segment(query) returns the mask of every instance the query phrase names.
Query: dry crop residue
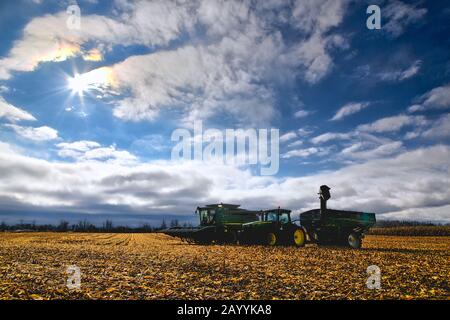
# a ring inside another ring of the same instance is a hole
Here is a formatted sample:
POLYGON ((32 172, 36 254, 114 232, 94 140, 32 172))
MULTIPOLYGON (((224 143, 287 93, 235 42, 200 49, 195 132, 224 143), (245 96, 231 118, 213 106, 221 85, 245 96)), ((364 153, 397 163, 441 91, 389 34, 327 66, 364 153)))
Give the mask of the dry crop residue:
POLYGON ((450 257, 450 237, 423 237, 369 236, 364 240, 363 249, 357 250, 309 245, 303 248, 251 246, 203 246, 187 244, 162 234, 52 233, 1 233, 0 238, 0 299, 386 299, 449 299, 450 257), (366 288, 367 268, 371 265, 377 265, 381 270, 381 289, 373 290, 366 288), (67 278, 66 269, 70 265, 77 265, 81 271, 81 289, 69 290, 66 285, 67 278))

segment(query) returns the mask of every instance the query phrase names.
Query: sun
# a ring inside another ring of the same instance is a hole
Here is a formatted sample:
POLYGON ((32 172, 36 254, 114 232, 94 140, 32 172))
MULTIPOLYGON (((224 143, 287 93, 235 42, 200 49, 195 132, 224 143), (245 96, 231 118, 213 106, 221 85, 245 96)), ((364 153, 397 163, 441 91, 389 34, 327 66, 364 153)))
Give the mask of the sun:
POLYGON ((73 91, 71 92, 76 93, 82 97, 83 93, 89 89, 89 83, 86 78, 83 75, 77 74, 75 76, 68 79, 68 87, 73 91))
POLYGON ((101 91, 109 87, 115 87, 115 79, 112 72, 112 69, 108 67, 103 67, 81 74, 75 73, 74 77, 67 77, 67 86, 72 92, 82 96, 85 92, 94 90, 101 91))

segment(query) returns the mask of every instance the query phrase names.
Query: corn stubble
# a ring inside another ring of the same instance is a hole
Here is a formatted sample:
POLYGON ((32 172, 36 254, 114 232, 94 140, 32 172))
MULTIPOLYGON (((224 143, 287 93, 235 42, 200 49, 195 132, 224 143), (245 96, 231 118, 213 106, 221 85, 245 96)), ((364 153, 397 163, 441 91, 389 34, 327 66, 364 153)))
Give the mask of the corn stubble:
POLYGON ((250 246, 202 246, 187 244, 161 234, 104 234, 60 233, 2 233, 0 237, 0 299, 399 299, 449 299, 450 258, 450 237, 406 237, 373 235, 366 237, 362 250, 357 250, 309 245, 303 248, 250 246), (66 269, 70 265, 77 265, 81 270, 81 289, 68 290, 66 269), (381 290, 368 289, 366 269, 371 265, 377 265, 381 270, 381 290))

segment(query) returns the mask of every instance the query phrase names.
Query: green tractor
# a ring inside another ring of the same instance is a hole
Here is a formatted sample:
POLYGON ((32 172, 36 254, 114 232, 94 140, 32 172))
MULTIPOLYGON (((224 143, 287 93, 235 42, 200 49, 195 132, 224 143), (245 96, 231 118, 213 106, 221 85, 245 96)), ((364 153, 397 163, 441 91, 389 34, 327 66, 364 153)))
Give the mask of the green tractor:
POLYGON ((258 211, 253 211, 240 208, 240 205, 228 204, 219 203, 221 204, 213 204, 202 207, 198 207, 195 214, 198 215, 200 222, 199 226, 190 228, 182 227, 175 227, 163 230, 161 232, 171 236, 180 238, 182 240, 190 243, 205 244, 232 244, 237 242, 237 237, 238 233, 242 228, 242 224, 257 220, 258 211))
POLYGON ((242 224, 242 228, 239 232, 239 243, 244 244, 262 244, 271 246, 282 245, 292 245, 298 247, 304 246, 306 241, 306 235, 303 229, 294 223, 291 219, 291 211, 289 210, 279 208, 276 209, 260 211, 258 215, 260 220, 242 224))

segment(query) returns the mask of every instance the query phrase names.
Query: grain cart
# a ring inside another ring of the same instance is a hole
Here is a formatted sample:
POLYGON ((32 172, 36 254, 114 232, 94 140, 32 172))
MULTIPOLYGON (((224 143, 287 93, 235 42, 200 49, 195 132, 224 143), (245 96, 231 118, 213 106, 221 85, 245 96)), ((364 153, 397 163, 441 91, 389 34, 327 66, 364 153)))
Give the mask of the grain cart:
POLYGON ((300 224, 307 235, 307 239, 318 244, 329 245, 341 245, 348 246, 352 248, 360 248, 362 244, 362 240, 365 234, 376 222, 375 213, 369 213, 361 212, 327 209, 327 201, 331 197, 328 186, 322 185, 319 193, 321 205, 319 209, 310 210, 300 214, 300 224))
POLYGON ((242 228, 239 232, 239 242, 245 244, 265 244, 270 246, 281 245, 293 245, 299 247, 304 246, 306 240, 306 236, 304 230, 295 224, 291 220, 290 210, 278 208, 278 209, 259 211, 259 220, 242 224, 242 228))
POLYGON ((182 227, 175 227, 160 231, 171 236, 179 238, 190 243, 207 244, 214 243, 221 244, 237 242, 237 232, 242 229, 242 224, 253 221, 258 220, 257 215, 258 211, 252 211, 243 209, 238 205, 221 203, 219 204, 206 205, 205 207, 198 207, 196 213, 199 217, 200 222, 199 226, 190 228, 182 227))

